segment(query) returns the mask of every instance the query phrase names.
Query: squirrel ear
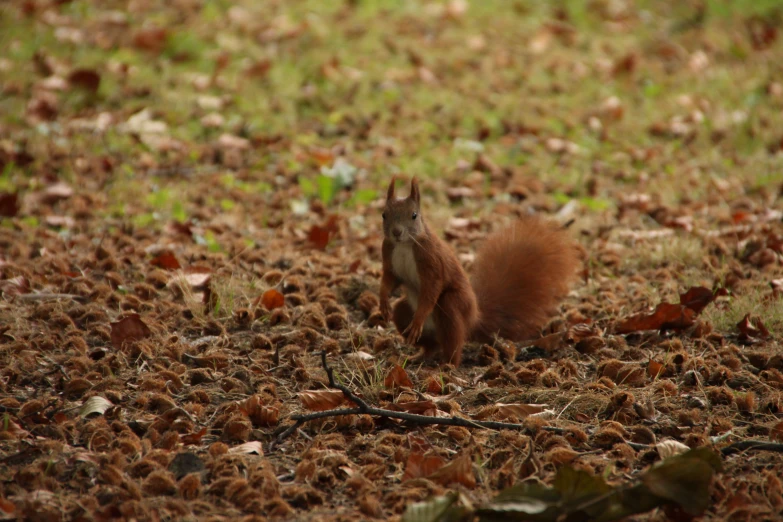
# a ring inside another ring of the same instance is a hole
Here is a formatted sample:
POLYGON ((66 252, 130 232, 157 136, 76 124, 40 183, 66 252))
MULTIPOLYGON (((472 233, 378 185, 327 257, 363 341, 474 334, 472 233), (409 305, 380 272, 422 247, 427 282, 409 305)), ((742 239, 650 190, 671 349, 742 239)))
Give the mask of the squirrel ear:
POLYGON ((411 185, 410 194, 409 198, 418 203, 420 202, 420 195, 418 183, 418 179, 414 176, 411 180, 411 185))
POLYGON ((387 191, 387 200, 392 200, 394 199, 395 191, 395 187, 396 177, 393 176, 389 184, 387 191))

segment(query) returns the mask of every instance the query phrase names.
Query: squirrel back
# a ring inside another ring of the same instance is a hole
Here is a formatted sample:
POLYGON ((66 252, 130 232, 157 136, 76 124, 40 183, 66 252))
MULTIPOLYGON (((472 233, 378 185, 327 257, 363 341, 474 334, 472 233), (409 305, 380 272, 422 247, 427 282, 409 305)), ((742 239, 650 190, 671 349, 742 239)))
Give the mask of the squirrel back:
POLYGON ((471 339, 478 341, 490 341, 495 335, 513 341, 528 339, 536 335, 555 311, 560 300, 565 297, 580 265, 579 253, 574 243, 563 228, 536 216, 527 216, 520 219, 511 226, 489 237, 479 249, 472 271, 472 286, 477 299, 480 317, 472 332, 471 339))

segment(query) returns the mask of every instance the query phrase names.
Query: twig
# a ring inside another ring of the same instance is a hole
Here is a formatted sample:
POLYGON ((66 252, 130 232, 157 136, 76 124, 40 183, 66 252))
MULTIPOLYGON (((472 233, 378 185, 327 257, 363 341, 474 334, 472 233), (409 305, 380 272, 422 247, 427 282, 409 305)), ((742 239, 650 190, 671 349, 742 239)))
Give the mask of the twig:
POLYGON ((15 299, 26 301, 52 300, 63 299, 70 299, 83 304, 88 302, 89 298, 73 294, 55 293, 30 293, 28 294, 20 294, 15 296, 15 299))
MULTIPOLYGON (((369 405, 345 386, 335 382, 333 370, 326 362, 326 352, 321 352, 322 363, 327 374, 330 387, 341 390, 348 400, 354 403, 358 407, 327 410, 305 414, 295 414, 290 417, 295 423, 287 428, 278 435, 276 440, 277 444, 293 433, 304 423, 313 420, 330 417, 363 414, 387 418, 399 419, 422 425, 438 425, 459 426, 469 428, 475 428, 523 430, 527 428, 523 424, 492 421, 477 421, 460 417, 434 417, 373 407, 369 405)), ((557 433, 567 433, 567 429, 545 426, 540 429, 557 433)))
POLYGON ((783 453, 783 444, 760 441, 746 440, 735 442, 721 449, 721 452, 724 456, 743 451, 750 450, 762 450, 783 453))

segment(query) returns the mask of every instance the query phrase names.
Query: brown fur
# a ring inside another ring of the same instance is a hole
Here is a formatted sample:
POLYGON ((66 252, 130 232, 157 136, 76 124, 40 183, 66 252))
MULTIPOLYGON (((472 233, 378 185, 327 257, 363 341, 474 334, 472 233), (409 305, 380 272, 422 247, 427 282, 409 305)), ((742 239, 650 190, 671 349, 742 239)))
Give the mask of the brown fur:
POLYGON ((489 238, 480 251, 474 268, 473 287, 452 249, 429 230, 420 212, 418 183, 414 177, 409 198, 395 199, 394 180, 390 183, 384 215, 384 240, 382 248, 383 269, 380 293, 380 309, 384 317, 393 321, 408 343, 422 346, 425 356, 440 348, 445 362, 460 365, 463 345, 468 338, 475 340, 490 340, 496 335, 517 341, 535 335, 554 310, 560 298, 564 296, 579 264, 577 251, 564 231, 537 218, 525 218, 508 229, 489 238), (393 256, 397 248, 412 254, 416 272, 412 274, 401 265, 395 270, 393 256), (390 294, 401 285, 406 288, 407 295, 395 303, 393 311, 389 303, 390 294), (434 321, 434 333, 425 329, 425 323, 431 314, 434 321), (412 303, 418 301, 415 311, 412 303))
POLYGON ((555 311, 560 300, 566 295, 580 264, 578 250, 564 229, 535 216, 530 216, 522 219, 510 227, 488 238, 479 250, 473 269, 472 284, 481 314, 481 318, 471 337, 478 341, 488 341, 496 335, 514 341, 524 340, 536 335, 555 311))

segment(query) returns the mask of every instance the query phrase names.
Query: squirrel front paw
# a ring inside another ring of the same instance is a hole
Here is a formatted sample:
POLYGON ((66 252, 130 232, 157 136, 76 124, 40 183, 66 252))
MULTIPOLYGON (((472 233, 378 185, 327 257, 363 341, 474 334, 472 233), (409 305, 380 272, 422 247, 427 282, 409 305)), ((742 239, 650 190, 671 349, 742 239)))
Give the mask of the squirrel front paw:
POLYGON ((415 322, 411 322, 409 325, 402 333, 402 335, 405 336, 407 344, 413 345, 417 343, 421 336, 423 331, 423 324, 419 324, 415 322))

